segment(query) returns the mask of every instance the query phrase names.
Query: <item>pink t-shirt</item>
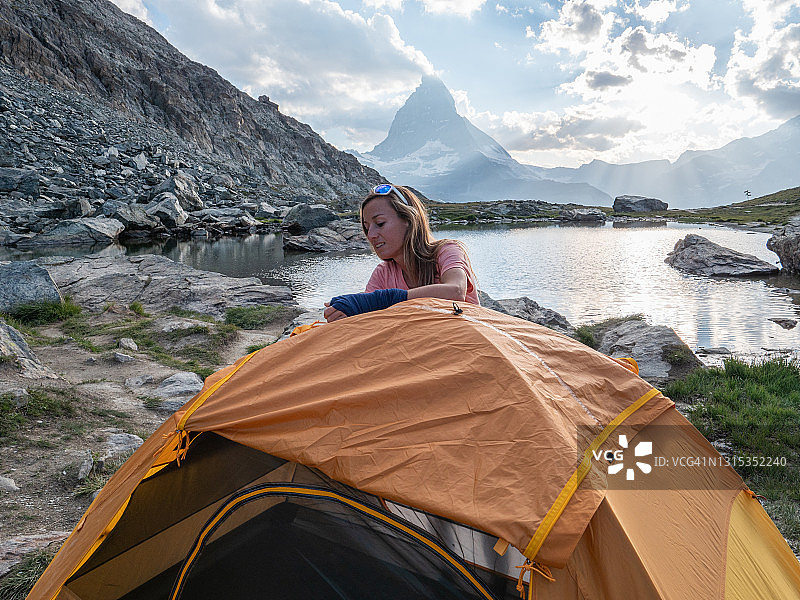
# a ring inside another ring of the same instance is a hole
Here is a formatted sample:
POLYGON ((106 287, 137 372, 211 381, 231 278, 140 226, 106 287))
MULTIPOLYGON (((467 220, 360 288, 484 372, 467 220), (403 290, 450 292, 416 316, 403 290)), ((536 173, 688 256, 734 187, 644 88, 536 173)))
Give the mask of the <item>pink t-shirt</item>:
MULTIPOLYGON (((475 275, 471 269, 465 251, 461 245, 454 242, 450 242, 443 245, 438 251, 436 259, 437 267, 437 274, 433 283, 440 283, 439 275, 449 269, 458 267, 463 269, 467 276, 466 301, 480 306, 477 290, 475 275)), ((371 292, 380 289, 396 288, 405 290, 409 289, 403 276, 402 269, 391 259, 380 263, 374 270, 366 286, 366 292, 371 292)))

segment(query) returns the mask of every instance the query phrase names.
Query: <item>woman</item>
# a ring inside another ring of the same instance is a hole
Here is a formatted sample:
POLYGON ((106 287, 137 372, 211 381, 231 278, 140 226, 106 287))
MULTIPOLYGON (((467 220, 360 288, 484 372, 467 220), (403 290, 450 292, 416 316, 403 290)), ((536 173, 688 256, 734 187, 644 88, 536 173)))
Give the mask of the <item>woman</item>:
POLYGON ((361 203, 361 219, 363 230, 373 249, 383 262, 376 267, 366 287, 366 293, 337 296, 325 305, 324 317, 330 322, 355 314, 382 309, 406 299, 433 297, 479 304, 476 281, 467 253, 462 244, 454 240, 434 240, 425 208, 415 194, 405 187, 384 184, 374 188, 361 203))

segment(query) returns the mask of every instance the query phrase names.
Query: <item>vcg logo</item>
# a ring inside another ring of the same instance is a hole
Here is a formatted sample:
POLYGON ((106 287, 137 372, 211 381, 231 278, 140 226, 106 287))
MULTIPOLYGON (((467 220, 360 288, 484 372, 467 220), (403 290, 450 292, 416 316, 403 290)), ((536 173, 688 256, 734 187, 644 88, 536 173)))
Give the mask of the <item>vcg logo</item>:
MULTIPOLYGON (((613 451, 609 450, 593 450, 592 453, 595 460, 599 460, 604 457, 609 463, 608 472, 609 475, 615 475, 625 469, 626 475, 626 480, 631 481, 635 479, 635 471, 633 464, 644 474, 650 473, 652 469, 652 465, 644 462, 634 460, 629 467, 625 468, 625 455, 630 453, 625 451, 629 446, 626 435, 619 435, 619 444, 622 449, 613 451)), ((652 442, 646 441, 641 441, 635 447, 633 453, 634 457, 642 457, 652 455, 652 442)))

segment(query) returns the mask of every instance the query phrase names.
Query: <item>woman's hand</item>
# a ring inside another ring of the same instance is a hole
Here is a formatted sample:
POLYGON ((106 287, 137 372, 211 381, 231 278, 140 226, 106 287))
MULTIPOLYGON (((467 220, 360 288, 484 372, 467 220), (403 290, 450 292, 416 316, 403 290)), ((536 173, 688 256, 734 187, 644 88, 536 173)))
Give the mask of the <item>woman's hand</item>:
POLYGON ((323 315, 327 322, 332 322, 348 316, 344 313, 331 306, 329 302, 324 303, 325 309, 323 315))

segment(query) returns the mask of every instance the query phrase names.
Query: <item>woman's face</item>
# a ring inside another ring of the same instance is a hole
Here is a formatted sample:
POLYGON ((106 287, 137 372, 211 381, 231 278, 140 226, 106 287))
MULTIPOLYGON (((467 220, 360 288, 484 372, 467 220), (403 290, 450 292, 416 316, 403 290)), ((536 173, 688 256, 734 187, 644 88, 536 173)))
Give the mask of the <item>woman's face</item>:
POLYGON ((399 216, 386 198, 378 197, 369 201, 362 210, 363 225, 367 233, 367 237, 376 254, 383 260, 393 259, 402 265, 403 251, 406 234, 409 224, 399 216))

